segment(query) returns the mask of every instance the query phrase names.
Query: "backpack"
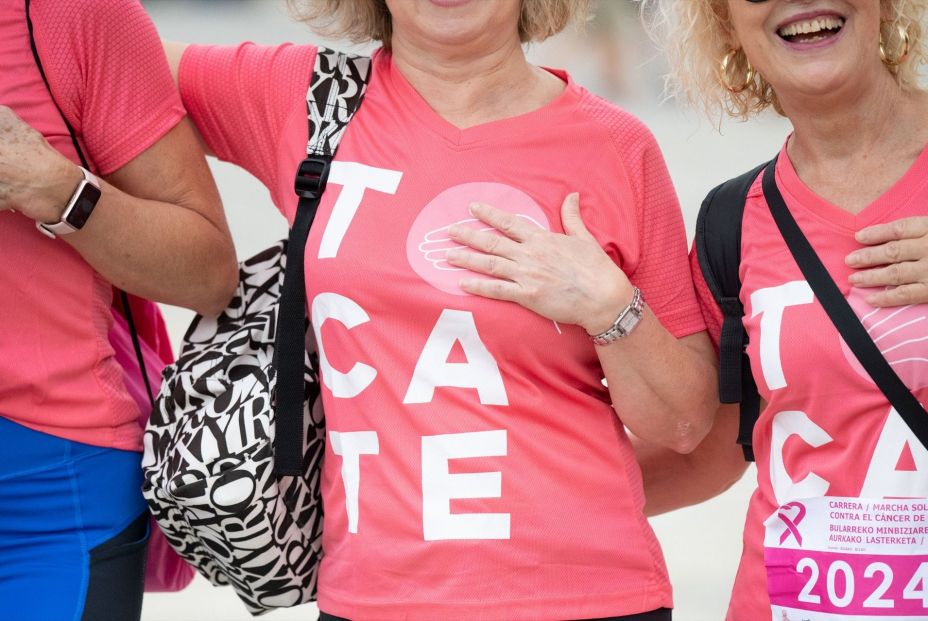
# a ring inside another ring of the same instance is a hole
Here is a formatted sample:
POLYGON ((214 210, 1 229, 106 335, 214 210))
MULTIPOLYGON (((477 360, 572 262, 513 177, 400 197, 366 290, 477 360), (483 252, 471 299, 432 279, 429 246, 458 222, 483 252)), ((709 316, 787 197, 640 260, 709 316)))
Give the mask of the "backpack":
POLYGON ((746 351, 749 339, 743 325, 744 308, 740 300, 740 272, 742 220, 748 193, 758 176, 771 162, 767 162, 714 188, 703 201, 698 216, 694 242, 701 271, 708 288, 723 314, 723 321, 720 340, 719 395, 721 403, 740 403, 738 443, 742 446, 746 460, 753 462, 752 433, 759 416, 760 398, 746 351))
POLYGON ((164 371, 162 385, 144 437, 143 493, 158 524, 173 547, 215 585, 231 585, 253 615, 314 600, 322 548, 321 464, 325 447, 325 430, 317 372, 318 356, 306 316, 304 248, 336 148, 363 97, 371 69, 370 59, 319 48, 307 97, 309 132, 307 155, 298 168, 294 188, 301 200, 288 238, 242 263, 237 293, 219 317, 196 317, 185 335, 180 357, 164 371))

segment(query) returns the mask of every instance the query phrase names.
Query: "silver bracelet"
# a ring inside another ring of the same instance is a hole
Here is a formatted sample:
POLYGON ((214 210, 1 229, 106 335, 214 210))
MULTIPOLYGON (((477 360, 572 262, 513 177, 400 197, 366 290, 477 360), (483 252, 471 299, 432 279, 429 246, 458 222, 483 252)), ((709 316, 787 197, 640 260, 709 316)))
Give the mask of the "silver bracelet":
POLYGON ((644 302, 639 288, 635 287, 632 300, 620 313, 611 327, 601 333, 589 336, 595 345, 603 346, 625 337, 638 325, 643 316, 644 306, 644 302))

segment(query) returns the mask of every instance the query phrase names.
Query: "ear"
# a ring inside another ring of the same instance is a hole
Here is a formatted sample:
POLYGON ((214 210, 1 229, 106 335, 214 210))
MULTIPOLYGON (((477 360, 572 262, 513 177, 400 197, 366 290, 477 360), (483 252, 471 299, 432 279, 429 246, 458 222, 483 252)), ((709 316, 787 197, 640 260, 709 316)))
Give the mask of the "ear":
POLYGON ((730 0, 707 0, 711 7, 715 18, 722 28, 725 36, 725 39, 729 49, 740 49, 742 46, 733 26, 731 19, 729 5, 730 0))

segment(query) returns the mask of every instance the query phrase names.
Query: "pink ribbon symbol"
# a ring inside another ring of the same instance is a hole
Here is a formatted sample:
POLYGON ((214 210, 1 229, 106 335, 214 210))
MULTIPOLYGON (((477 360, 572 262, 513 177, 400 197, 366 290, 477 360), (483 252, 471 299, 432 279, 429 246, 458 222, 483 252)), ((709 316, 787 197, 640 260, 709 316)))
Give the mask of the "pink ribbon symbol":
POLYGON ((798 530, 798 526, 804 518, 806 514, 806 509, 802 503, 794 502, 782 506, 778 514, 779 519, 785 524, 786 529, 781 535, 779 544, 783 544, 788 538, 791 533, 799 545, 802 546, 802 537, 798 530), (788 510, 791 509, 796 509, 795 519, 789 516, 784 514, 782 510, 788 510))

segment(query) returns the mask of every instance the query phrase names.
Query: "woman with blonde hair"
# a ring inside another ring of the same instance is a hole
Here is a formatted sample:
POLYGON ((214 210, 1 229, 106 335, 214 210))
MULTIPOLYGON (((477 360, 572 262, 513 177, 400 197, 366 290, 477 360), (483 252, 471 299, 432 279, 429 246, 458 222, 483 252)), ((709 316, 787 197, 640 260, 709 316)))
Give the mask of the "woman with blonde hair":
MULTIPOLYGON (((746 119, 771 107, 791 121, 794 128, 775 161, 753 180, 744 203, 740 248, 740 298, 749 360, 762 402, 751 440, 758 467, 758 486, 750 501, 744 534, 744 547, 727 618, 731 621, 790 618, 815 620, 924 618, 928 611, 928 548, 924 541, 928 485, 928 452, 845 344, 779 232, 783 204, 893 370, 921 403, 928 403, 928 217, 928 95, 917 84, 917 68, 926 60, 925 0, 691 0, 653 0, 645 13, 667 46, 677 92, 713 114, 720 112, 746 119)), ((735 441, 739 413, 733 404, 720 409, 712 432, 698 449, 683 459, 642 443, 639 454, 645 476, 649 514, 701 501, 737 479, 746 467, 735 441)), ((711 336, 718 345, 723 317, 694 248, 692 261, 697 290, 711 336)), ((712 238, 707 236, 704 256, 713 252, 712 238)))
MULTIPOLYGON (((310 23, 359 42, 379 41, 365 98, 341 141, 306 249, 307 293, 319 348, 328 440, 322 475, 325 522, 318 602, 324 619, 669 620, 672 595, 659 546, 644 516, 640 474, 624 427, 677 451, 691 450, 705 434, 717 405, 709 343, 692 287, 679 208, 657 144, 638 120, 575 85, 564 72, 529 65, 521 44, 554 35, 583 12, 582 0, 320 0, 291 3, 310 23)), ((291 183, 307 141, 305 94, 318 48, 310 45, 170 46, 182 97, 207 146, 221 158, 245 167, 269 187, 276 206, 292 221, 297 201, 291 183)))

